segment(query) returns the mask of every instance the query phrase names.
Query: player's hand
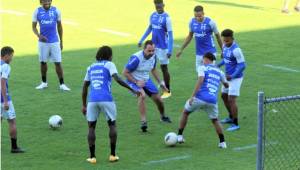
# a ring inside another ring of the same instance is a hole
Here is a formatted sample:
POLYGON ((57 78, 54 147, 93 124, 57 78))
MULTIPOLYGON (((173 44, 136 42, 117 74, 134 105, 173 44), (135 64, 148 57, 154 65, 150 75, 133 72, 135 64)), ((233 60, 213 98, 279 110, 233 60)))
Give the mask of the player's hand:
POLYGON ((189 100, 189 105, 191 106, 194 100, 194 97, 191 97, 189 100))
POLYGON ((179 50, 176 54, 176 58, 179 59, 182 53, 182 50, 179 50))
POLYGON ((60 46, 62 52, 63 49, 63 42, 60 42, 60 46))
POLYGON ((49 41, 48 40, 47 37, 44 36, 40 34, 38 37, 40 41, 45 42, 49 41))
POLYGON ((167 58, 170 59, 172 55, 171 53, 167 53, 167 58))
POLYGON ((131 91, 138 97, 142 95, 143 94, 139 91, 131 91))
POLYGON ((8 102, 4 102, 4 110, 7 110, 5 111, 9 110, 9 106, 8 102))
POLYGON ((139 48, 142 47, 142 43, 138 43, 138 46, 139 48))
POLYGON ((232 79, 232 77, 230 75, 226 75, 226 77, 227 81, 233 80, 232 79))
POLYGON ((87 111, 86 106, 82 106, 82 112, 85 117, 87 111))
POLYGON ((138 80, 136 84, 138 85, 136 86, 143 88, 145 86, 145 82, 142 80, 138 80))

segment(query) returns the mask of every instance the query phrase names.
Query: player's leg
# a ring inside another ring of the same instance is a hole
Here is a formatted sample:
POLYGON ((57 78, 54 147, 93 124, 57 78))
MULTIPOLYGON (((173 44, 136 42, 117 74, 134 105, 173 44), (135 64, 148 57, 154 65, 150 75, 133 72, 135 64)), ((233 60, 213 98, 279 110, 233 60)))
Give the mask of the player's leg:
POLYGON ((64 83, 63 69, 62 67, 61 60, 62 62, 61 52, 60 43, 51 43, 51 58, 54 63, 55 63, 55 67, 56 71, 59 81, 60 85, 60 89, 66 91, 70 91, 70 87, 69 89, 64 83))
POLYGON ((296 10, 294 11, 300 12, 300 0, 298 0, 294 8, 296 10))
POLYGON ((94 164, 95 162, 96 164, 95 147, 95 143, 96 139, 95 130, 97 122, 97 119, 99 115, 100 111, 100 109, 96 102, 89 102, 87 106, 87 109, 86 118, 88 122, 88 132, 87 139, 89 147, 90 155, 90 157, 86 160, 89 162, 94 164))
POLYGON ((146 111, 146 104, 145 102, 146 98, 146 94, 144 90, 142 89, 140 90, 141 94, 142 95, 138 96, 138 107, 140 114, 141 128, 143 132, 147 132, 147 126, 146 111))
POLYGON ((167 49, 164 49, 156 48, 155 52, 157 57, 158 57, 158 59, 160 63, 161 70, 162 72, 164 81, 166 86, 169 90, 168 92, 164 92, 162 96, 160 96, 164 99, 167 98, 171 96, 170 87, 170 76, 168 68, 169 60, 169 58, 167 56, 167 49))
POLYGON ((218 134, 219 140, 220 142, 218 146, 221 148, 227 148, 227 146, 225 142, 225 139, 223 131, 222 126, 217 118, 215 119, 211 119, 212 122, 216 130, 217 136, 218 134))
MULTIPOLYGON (((226 87, 222 86, 222 94, 221 96, 224 104, 228 112, 228 117, 222 120, 221 119, 221 123, 232 123, 233 121, 231 112, 231 108, 228 98, 228 94, 229 88, 224 88, 226 87)), ((228 83, 231 84, 230 80, 228 83)))
POLYGON ((196 73, 198 73, 198 68, 203 65, 203 56, 197 55, 196 56, 196 66, 195 64, 196 68, 196 73))
POLYGON ((284 2, 282 10, 283 13, 289 13, 288 7, 289 5, 290 0, 284 0, 284 2))
POLYGON ((50 47, 48 43, 39 42, 38 47, 39 45, 39 57, 40 67, 41 77, 42 81, 40 85, 35 88, 38 89, 43 89, 48 87, 47 80, 47 69, 48 71, 47 62, 50 55, 50 47))

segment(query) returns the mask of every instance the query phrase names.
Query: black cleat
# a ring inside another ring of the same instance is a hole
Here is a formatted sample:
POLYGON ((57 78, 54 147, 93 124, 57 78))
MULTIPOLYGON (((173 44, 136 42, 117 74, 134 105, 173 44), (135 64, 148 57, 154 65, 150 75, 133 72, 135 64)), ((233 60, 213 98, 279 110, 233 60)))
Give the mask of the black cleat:
POLYGON ((147 132, 147 122, 146 121, 142 121, 141 124, 142 133, 143 132, 147 132))
POLYGON ((22 149, 18 147, 19 148, 11 149, 11 153, 24 153, 26 151, 22 149))
POLYGON ((171 119, 167 116, 163 116, 162 118, 161 116, 161 121, 167 123, 172 123, 171 119))

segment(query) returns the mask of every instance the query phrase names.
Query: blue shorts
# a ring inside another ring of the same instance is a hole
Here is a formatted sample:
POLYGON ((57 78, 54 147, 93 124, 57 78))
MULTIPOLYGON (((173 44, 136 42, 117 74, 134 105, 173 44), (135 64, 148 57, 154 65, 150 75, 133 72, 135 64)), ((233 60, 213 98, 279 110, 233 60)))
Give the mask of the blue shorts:
MULTIPOLYGON (((144 87, 143 88, 143 89, 147 95, 151 97, 154 94, 158 94, 159 92, 157 88, 151 79, 147 79, 149 80, 146 82, 144 87)), ((139 87, 134 83, 127 80, 128 81, 126 81, 128 85, 132 88, 137 91, 138 91, 142 88, 139 87)))

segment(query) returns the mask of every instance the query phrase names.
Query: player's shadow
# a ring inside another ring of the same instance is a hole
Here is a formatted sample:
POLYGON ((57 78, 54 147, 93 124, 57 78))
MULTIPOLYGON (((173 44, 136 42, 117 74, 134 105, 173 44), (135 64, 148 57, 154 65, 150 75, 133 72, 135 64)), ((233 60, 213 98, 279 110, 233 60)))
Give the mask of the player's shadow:
POLYGON ((257 10, 263 10, 264 8, 262 7, 250 5, 246 5, 230 2, 218 1, 210 0, 212 1, 208 0, 195 0, 196 2, 209 4, 218 5, 228 6, 240 8, 254 9, 257 10))

